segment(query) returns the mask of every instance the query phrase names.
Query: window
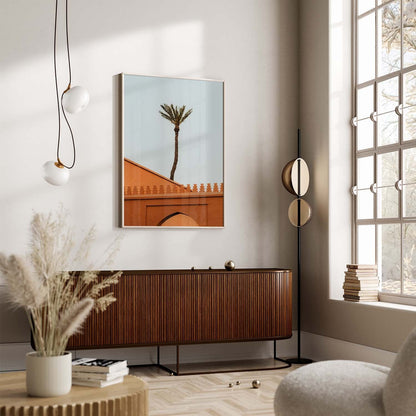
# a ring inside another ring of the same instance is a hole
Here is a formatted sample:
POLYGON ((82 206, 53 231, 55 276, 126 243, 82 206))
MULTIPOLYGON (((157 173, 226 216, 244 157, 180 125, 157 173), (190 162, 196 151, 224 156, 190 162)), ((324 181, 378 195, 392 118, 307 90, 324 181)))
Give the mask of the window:
POLYGON ((407 303, 416 297, 416 0, 355 0, 353 49, 354 53, 354 92, 352 121, 354 141, 354 186, 352 190, 354 202, 354 243, 355 261, 359 263, 377 263, 381 280, 380 299, 407 303))

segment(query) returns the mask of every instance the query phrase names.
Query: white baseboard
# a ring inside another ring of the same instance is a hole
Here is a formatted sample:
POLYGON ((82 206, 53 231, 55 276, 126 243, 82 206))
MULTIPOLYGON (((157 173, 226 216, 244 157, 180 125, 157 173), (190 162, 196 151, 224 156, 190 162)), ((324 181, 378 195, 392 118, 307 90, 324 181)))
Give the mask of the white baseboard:
MULTIPOLYGON (((225 361, 268 358, 273 356, 273 341, 263 341, 261 342, 245 342, 213 344, 204 344, 186 345, 180 346, 180 362, 185 363, 225 361)), ((142 365, 156 363, 157 359, 157 352, 156 347, 143 347, 139 348, 106 349, 92 350, 80 350, 74 351, 77 357, 85 357, 89 356, 103 358, 127 359, 130 365, 142 365)), ((290 339, 277 341, 277 354, 282 357, 290 355, 296 350, 296 340, 293 336, 290 339)), ((176 346, 164 346, 160 348, 160 357, 161 363, 166 363, 173 364, 176 360, 176 346)))
MULTIPOLYGON (((208 344, 184 345, 180 347, 180 361, 183 363, 239 360, 268 358, 273 356, 273 341, 263 341, 261 342, 244 342, 220 344, 208 344)), ((129 365, 143 365, 156 363, 157 359, 157 351, 156 347, 135 347, 131 348, 97 349, 80 350, 72 351, 73 357, 88 357, 122 359, 127 359, 129 365)), ((16 371, 25 369, 25 354, 31 350, 30 344, 26 343, 9 343, 7 344, 0 344, 0 371, 16 371)), ((280 358, 294 355, 296 348, 296 336, 286 340, 277 341, 277 354, 280 358)), ((165 346, 160 348, 161 354, 161 363, 170 364, 174 363, 176 359, 176 350, 175 346, 165 346)))
MULTIPOLYGON (((347 359, 370 362, 387 366, 391 366, 396 354, 394 353, 302 331, 302 357, 310 358, 317 361, 336 359, 347 359)), ((180 347, 180 361, 184 363, 254 359, 268 358, 273 356, 273 342, 268 340, 263 342, 253 342, 218 344, 208 344, 186 345, 180 347)), ((127 359, 130 365, 143 365, 156 363, 157 357, 156 347, 140 347, 134 348, 99 349, 95 350, 80 350, 72 351, 74 357, 89 357, 123 359, 127 359)), ((25 369, 25 354, 31 351, 30 343, 7 343, 0 345, 0 371, 16 371, 25 369)), ((282 357, 295 357, 297 349, 297 331, 293 331, 292 339, 277 341, 277 356, 282 357)), ((161 363, 174 363, 176 359, 176 348, 172 346, 161 347, 161 363)))
POLYGON ((302 349, 302 354, 304 357, 313 359, 314 361, 333 360, 341 359, 363 361, 386 366, 391 367, 392 364, 396 356, 396 353, 370 347, 341 340, 319 335, 306 332, 302 332, 302 337, 301 341, 302 349))
POLYGON ((5 344, 0 344, 0 371, 15 371, 25 369, 25 357, 26 353, 33 351, 29 343, 7 343, 5 344))

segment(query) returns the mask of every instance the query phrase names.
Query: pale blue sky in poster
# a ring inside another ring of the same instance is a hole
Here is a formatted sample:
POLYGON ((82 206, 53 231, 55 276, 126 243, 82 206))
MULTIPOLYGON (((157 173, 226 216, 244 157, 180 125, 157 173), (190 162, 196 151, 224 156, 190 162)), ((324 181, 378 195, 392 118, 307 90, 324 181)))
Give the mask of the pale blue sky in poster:
POLYGON ((185 105, 187 110, 192 108, 192 114, 180 125, 179 138, 179 158, 174 180, 182 184, 223 183, 223 82, 133 75, 124 75, 124 157, 144 166, 169 178, 174 158, 174 125, 160 115, 161 104, 172 104, 179 107, 185 105))

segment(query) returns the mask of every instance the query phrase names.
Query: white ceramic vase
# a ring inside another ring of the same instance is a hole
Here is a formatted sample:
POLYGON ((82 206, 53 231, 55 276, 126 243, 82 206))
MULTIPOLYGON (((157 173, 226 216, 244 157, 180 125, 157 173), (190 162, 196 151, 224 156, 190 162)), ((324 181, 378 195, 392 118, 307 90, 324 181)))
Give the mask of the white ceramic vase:
POLYGON ((43 397, 50 397, 68 394, 71 389, 72 381, 72 354, 68 352, 60 356, 45 357, 39 356, 37 352, 31 352, 26 355, 26 384, 27 392, 30 396, 43 397))

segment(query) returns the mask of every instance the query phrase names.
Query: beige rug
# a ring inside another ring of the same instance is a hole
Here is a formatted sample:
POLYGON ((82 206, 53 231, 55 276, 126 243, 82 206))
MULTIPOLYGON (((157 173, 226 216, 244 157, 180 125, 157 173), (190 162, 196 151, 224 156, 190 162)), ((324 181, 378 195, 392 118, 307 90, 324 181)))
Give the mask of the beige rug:
POLYGON ((273 402, 275 391, 282 378, 296 367, 292 366, 290 369, 257 371, 185 376, 170 376, 165 372, 154 367, 136 367, 131 369, 131 373, 140 377, 149 384, 149 398, 150 416, 181 416, 185 415, 206 416, 241 416, 274 415, 273 402), (253 379, 261 380, 261 385, 259 389, 253 389, 251 385, 253 379), (234 383, 233 387, 228 387, 229 383, 234 383), (236 381, 240 381, 240 385, 236 385, 236 381))

